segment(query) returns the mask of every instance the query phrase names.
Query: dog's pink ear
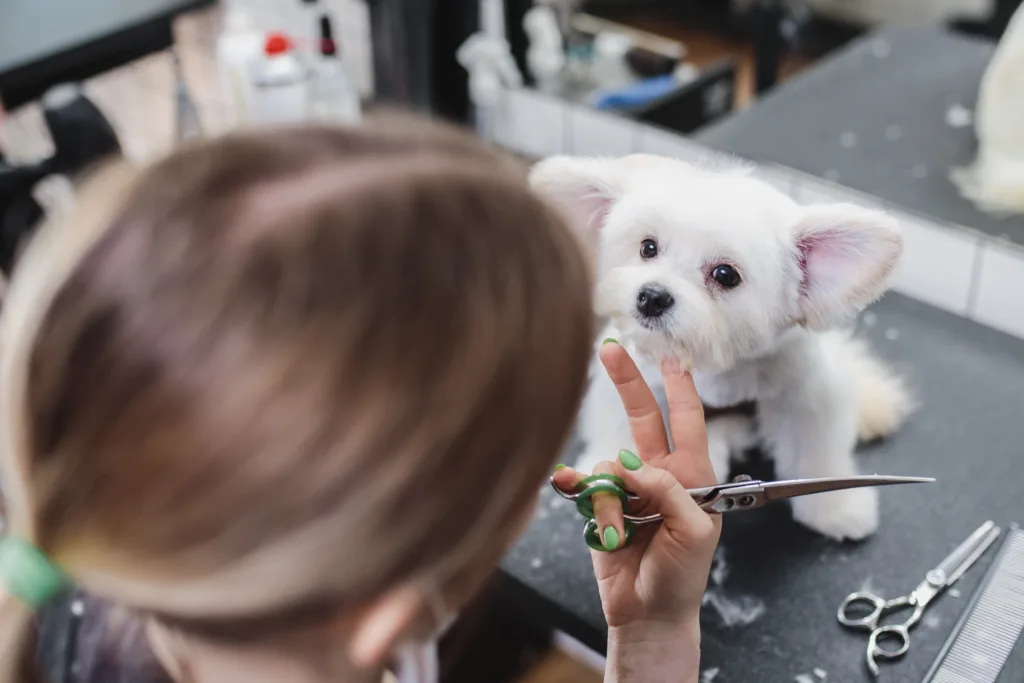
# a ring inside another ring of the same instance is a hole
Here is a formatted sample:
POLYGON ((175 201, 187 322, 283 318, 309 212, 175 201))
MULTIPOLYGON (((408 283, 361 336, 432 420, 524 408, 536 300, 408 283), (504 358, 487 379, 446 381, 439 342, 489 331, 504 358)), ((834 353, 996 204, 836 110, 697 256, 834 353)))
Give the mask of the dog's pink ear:
POLYGON ((884 213, 848 204, 833 204, 805 207, 802 219, 795 228, 795 235, 802 271, 800 306, 805 325, 813 329, 822 329, 848 320, 883 294, 888 285, 888 280, 897 265, 904 244, 897 221, 884 213))
POLYGON ((538 163, 531 169, 530 180, 531 186, 563 211, 576 229, 580 232, 591 246, 596 246, 599 232, 610 209, 623 192, 622 172, 613 159, 554 156, 538 163))

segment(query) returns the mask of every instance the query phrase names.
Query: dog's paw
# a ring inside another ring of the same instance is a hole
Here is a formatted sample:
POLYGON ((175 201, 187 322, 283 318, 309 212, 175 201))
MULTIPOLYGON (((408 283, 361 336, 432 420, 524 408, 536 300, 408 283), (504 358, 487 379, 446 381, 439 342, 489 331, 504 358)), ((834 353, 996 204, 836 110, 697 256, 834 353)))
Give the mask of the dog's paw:
POLYGON ((861 540, 875 532, 879 525, 879 501, 877 489, 872 488, 857 488, 796 498, 792 499, 793 514, 796 521, 821 534, 836 540, 861 540))

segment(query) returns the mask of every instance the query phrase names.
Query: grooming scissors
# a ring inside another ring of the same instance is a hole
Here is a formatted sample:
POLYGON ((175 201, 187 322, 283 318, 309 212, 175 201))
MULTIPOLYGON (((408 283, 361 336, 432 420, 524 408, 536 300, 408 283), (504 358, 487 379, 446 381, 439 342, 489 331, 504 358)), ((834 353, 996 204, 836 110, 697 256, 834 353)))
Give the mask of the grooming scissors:
POLYGON ((886 600, 872 592, 862 591, 852 593, 844 599, 837 612, 838 621, 845 626, 870 632, 866 654, 866 665, 876 678, 880 673, 876 658, 892 660, 900 658, 908 652, 910 644, 909 630, 919 622, 928 604, 939 594, 952 585, 977 561, 999 536, 1001 530, 991 521, 987 521, 976 530, 935 568, 927 572, 924 580, 908 595, 886 600), (882 618, 888 613, 912 608, 910 616, 900 624, 878 625, 882 618), (848 614, 853 605, 870 607, 870 612, 863 616, 855 617, 848 614), (885 638, 900 643, 896 649, 886 649, 880 646, 879 640, 885 638))
MULTIPOLYGON (((868 475, 862 476, 804 479, 767 482, 740 476, 730 483, 687 490, 696 503, 709 514, 755 509, 778 500, 844 489, 913 483, 932 483, 935 479, 928 478, 868 475)), ((595 550, 606 550, 600 540, 593 508, 592 498, 595 493, 608 493, 618 496, 623 505, 625 538, 624 547, 632 540, 636 526, 663 521, 661 514, 637 515, 628 512, 629 502, 638 500, 638 496, 625 488, 623 480, 612 474, 595 474, 580 481, 572 491, 565 491, 557 486, 552 475, 550 482, 555 491, 561 496, 576 503, 577 510, 587 521, 584 531, 584 537, 589 547, 595 550)))

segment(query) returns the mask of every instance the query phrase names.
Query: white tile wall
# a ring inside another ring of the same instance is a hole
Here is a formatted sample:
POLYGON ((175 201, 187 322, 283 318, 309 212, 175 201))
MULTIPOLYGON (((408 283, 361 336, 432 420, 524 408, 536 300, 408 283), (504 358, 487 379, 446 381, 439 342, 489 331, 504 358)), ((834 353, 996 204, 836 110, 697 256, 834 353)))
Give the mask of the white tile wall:
MULTIPOLYGON (((705 168, 726 170, 750 167, 751 162, 700 143, 687 136, 649 125, 640 125, 636 141, 635 151, 643 153, 660 155, 674 158, 701 166, 705 168)), ((794 184, 795 174, 791 169, 771 164, 754 165, 753 175, 765 181, 792 196, 794 184)))
POLYGON ((498 144, 526 155, 540 158, 561 153, 565 150, 567 107, 561 100, 531 90, 520 89, 505 91, 497 113, 494 129, 494 141, 498 144))
POLYGON ((697 162, 707 157, 709 153, 709 149, 681 135, 648 125, 640 125, 636 139, 636 147, 635 151, 645 153, 671 157, 690 162, 697 162))
POLYGON ((992 242, 983 245, 979 261, 979 274, 977 284, 976 298, 972 312, 972 317, 982 323, 1020 337, 1024 338, 1024 248, 992 242))
POLYGON ((639 125, 625 118, 596 111, 584 106, 569 106, 569 141, 567 153, 590 156, 621 156, 630 154, 636 150, 639 125))
POLYGON ((967 315, 970 295, 980 241, 978 237, 972 233, 942 226, 911 215, 892 212, 900 222, 903 231, 905 247, 900 266, 893 280, 893 289, 904 294, 959 315, 967 315))
POLYGON ((865 206, 876 206, 878 203, 834 183, 805 174, 797 174, 793 183, 793 196, 796 201, 806 205, 839 202, 849 202, 865 206))
POLYGON ((753 176, 773 186, 789 196, 796 199, 798 190, 797 181, 797 175, 783 167, 772 165, 760 165, 755 167, 753 172, 753 176))

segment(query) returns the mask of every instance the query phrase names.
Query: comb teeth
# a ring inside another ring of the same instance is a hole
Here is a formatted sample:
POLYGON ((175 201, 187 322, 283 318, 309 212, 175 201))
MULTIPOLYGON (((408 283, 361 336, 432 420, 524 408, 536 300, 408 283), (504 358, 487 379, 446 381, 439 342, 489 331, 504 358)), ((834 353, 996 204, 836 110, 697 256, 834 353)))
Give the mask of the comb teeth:
POLYGON ((1019 529, 1011 529, 1008 533, 1003 549, 985 578, 979 596, 969 608, 969 615, 958 624, 932 672, 926 677, 924 683, 995 683, 1024 627, 1024 533, 1019 529))

